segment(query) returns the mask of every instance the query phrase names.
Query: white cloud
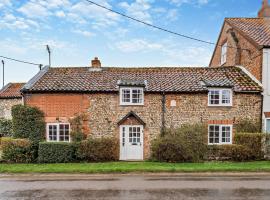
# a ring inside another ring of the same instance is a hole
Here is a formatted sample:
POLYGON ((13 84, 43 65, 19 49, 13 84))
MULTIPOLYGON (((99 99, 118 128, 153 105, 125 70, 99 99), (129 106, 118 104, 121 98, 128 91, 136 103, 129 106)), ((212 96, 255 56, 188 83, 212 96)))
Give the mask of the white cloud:
POLYGON ((153 22, 152 21, 152 18, 150 12, 151 6, 152 8, 151 3, 155 2, 152 0, 135 0, 134 2, 129 4, 126 2, 121 2, 120 1, 119 6, 125 9, 127 14, 138 19, 145 21, 149 23, 153 22))
POLYGON ((112 49, 116 49, 122 52, 127 53, 151 53, 158 57, 164 57, 164 64, 169 63, 177 63, 177 65, 186 66, 207 66, 212 52, 211 50, 205 47, 199 46, 186 45, 185 49, 182 45, 176 44, 171 40, 162 41, 158 42, 152 42, 148 40, 144 39, 131 39, 133 40, 117 42, 111 46, 112 49))
POLYGON ((95 34, 91 32, 87 31, 79 30, 74 30, 73 32, 80 35, 87 37, 91 37, 96 35, 95 34))
POLYGON ((7 6, 11 6, 12 5, 10 0, 0 0, 0 8, 6 7, 7 6))
POLYGON ((148 51, 159 50, 163 48, 163 45, 158 43, 153 43, 146 41, 148 40, 140 39, 132 39, 134 40, 124 41, 116 42, 115 47, 119 50, 126 53, 135 52, 139 52, 144 51, 144 52, 148 51))
POLYGON ((59 10, 61 11, 56 11, 55 14, 57 17, 62 18, 66 16, 64 12, 65 11, 59 10))
POLYGON ((46 17, 50 15, 50 11, 44 6, 43 5, 36 2, 28 2, 18 9, 18 11, 22 13, 28 17, 31 18, 42 18, 46 17))
POLYGON ((202 5, 208 4, 210 0, 166 0, 172 4, 179 6, 181 6, 183 4, 193 4, 201 6, 202 5))

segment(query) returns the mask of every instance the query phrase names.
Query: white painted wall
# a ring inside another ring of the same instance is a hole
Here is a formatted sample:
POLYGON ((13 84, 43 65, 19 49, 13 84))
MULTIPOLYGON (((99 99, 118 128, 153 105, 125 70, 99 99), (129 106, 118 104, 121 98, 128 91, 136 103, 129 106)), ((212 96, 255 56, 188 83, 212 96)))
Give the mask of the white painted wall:
MULTIPOLYGON (((263 91, 264 96, 263 111, 264 112, 270 112, 270 48, 264 48, 263 51, 263 65, 262 78, 262 82, 264 89, 264 93, 263 91)), ((265 122, 265 118, 263 114, 263 121, 265 122)), ((264 127, 264 131, 265 129, 267 127, 264 127)), ((263 124, 265 125, 265 123, 263 124)))

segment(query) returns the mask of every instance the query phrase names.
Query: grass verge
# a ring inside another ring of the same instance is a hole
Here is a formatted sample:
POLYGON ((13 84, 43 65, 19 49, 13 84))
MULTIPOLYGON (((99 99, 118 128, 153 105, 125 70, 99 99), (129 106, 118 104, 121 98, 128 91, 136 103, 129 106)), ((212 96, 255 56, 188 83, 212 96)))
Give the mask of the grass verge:
POLYGON ((170 163, 148 162, 118 162, 96 163, 77 163, 55 164, 5 164, 0 164, 0 173, 126 173, 135 172, 139 173, 148 172, 189 172, 270 172, 270 161, 259 161, 255 162, 243 162, 239 163, 233 162, 216 162, 194 163, 170 163))

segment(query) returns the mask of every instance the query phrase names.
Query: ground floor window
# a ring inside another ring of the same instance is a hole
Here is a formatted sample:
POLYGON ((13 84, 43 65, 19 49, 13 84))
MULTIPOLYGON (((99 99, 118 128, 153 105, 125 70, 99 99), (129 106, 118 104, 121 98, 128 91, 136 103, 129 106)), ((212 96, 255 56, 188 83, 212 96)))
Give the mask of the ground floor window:
POLYGON ((266 127, 266 132, 269 133, 270 133, 270 118, 267 118, 266 120, 265 129, 266 127))
POLYGON ((70 140, 70 124, 66 123, 48 123, 47 126, 47 141, 56 142, 69 142, 70 140))
POLYGON ((209 125, 208 128, 208 143, 211 144, 232 144, 232 125, 209 125))

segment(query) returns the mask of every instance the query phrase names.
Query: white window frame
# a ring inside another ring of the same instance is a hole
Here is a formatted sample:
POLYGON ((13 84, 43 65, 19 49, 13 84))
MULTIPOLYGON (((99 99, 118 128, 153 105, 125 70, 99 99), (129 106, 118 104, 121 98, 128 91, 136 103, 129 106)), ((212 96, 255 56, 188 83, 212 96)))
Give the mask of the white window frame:
POLYGON ((267 120, 270 120, 270 118, 265 118, 265 126, 264 130, 265 128, 265 133, 266 133, 270 134, 270 132, 267 132, 267 120))
POLYGON ((233 125, 229 125, 213 124, 209 124, 208 127, 208 145, 221 145, 228 144, 232 144, 232 139, 233 125), (210 143, 209 139, 210 133, 210 126, 219 126, 219 143, 210 143), (225 127, 230 127, 230 142, 222 142, 222 128, 225 127))
POLYGON ((120 105, 144 105, 144 89, 141 87, 121 87, 120 90, 120 105), (135 90, 141 90, 142 92, 142 102, 140 103, 132 103, 132 91, 135 90), (129 90, 130 92, 130 102, 123 102, 122 100, 123 90, 129 90))
POLYGON ((71 128, 70 123, 47 123, 46 128, 46 141, 49 142, 71 142, 71 135, 70 137, 71 128), (69 125, 69 141, 60 141, 59 139, 60 133, 59 135, 60 131, 60 126, 61 124, 68 125, 69 125), (55 141, 49 140, 49 126, 53 125, 51 126, 56 125, 57 127, 57 140, 55 141))
POLYGON ((227 42, 223 44, 221 48, 221 53, 220 64, 222 65, 226 63, 227 61, 227 55, 228 47, 228 43, 227 42))
POLYGON ((217 106, 222 106, 227 107, 228 105, 228 107, 233 105, 233 93, 232 89, 225 89, 215 88, 211 88, 210 90, 209 88, 208 97, 208 106, 214 107, 217 106), (212 91, 218 91, 219 93, 219 104, 211 104, 211 98, 210 100, 211 94, 210 96, 211 92, 212 91), (223 91, 229 91, 230 93, 230 103, 222 103, 222 95, 223 91))

